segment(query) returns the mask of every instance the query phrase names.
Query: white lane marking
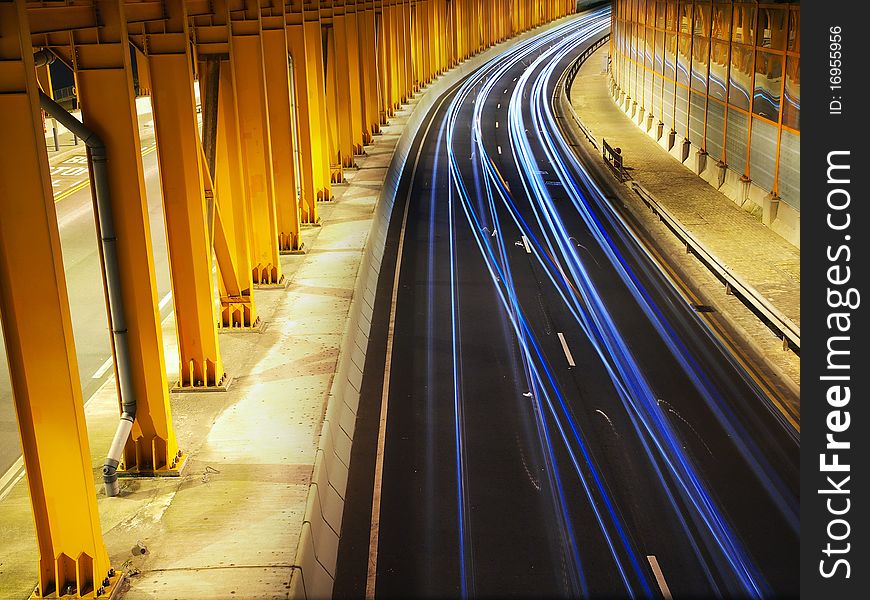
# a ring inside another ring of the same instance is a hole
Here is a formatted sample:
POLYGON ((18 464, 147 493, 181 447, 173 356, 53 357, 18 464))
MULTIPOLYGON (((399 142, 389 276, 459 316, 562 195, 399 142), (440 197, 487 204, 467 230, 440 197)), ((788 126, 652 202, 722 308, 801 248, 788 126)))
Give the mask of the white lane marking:
POLYGON ((515 83, 517 81, 517 77, 516 76, 513 80, 515 83))
POLYGON ((24 476, 23 461, 23 456, 19 456, 17 460, 10 467, 2 477, 0 477, 0 502, 10 493, 17 483, 24 476))
POLYGON ((501 105, 502 104, 498 103, 497 108, 498 109, 500 109, 501 105))
POLYGON ((502 149, 500 145, 498 147, 497 145, 498 154, 501 155, 502 153, 502 149))
POLYGON ((672 600, 672 595, 656 557, 653 555, 648 555, 647 558, 655 576, 656 580, 664 599, 667 600, 672 600))
POLYGON ((576 366, 573 357, 567 344, 567 342, 563 334, 559 331, 558 336, 567 360, 568 364, 572 367, 576 366))
POLYGON ((503 94, 506 94, 508 90, 507 87, 503 92, 503 94))
POLYGON ((170 300, 172 296, 172 295, 171 291, 165 294, 163 298, 159 301, 158 308, 159 311, 163 311, 162 310, 170 300))
POLYGON ((495 128, 499 128, 499 123, 497 120, 495 123, 495 128))
POLYGON ((92 376, 92 379, 99 379, 112 367, 113 363, 113 356, 110 356, 94 373, 92 376))
POLYGON ((528 238, 524 235, 523 234, 522 239, 523 245, 527 254, 531 254, 531 249, 530 247, 528 238))
MULTIPOLYGON (((380 409, 375 470, 374 474, 368 564, 365 595, 366 600, 374 600, 376 587, 382 487, 388 407, 389 403, 389 388, 398 295, 403 251, 411 197, 413 187, 409 186, 405 201, 404 211, 398 246, 387 334, 384 376, 380 409)), ((433 116, 425 130, 413 163, 412 179, 416 174, 424 146, 432 126, 436 120, 433 116)), ((439 103, 433 115, 437 114, 450 94, 447 94, 439 103)))
MULTIPOLYGON (((113 366, 113 356, 111 356, 92 374, 92 379, 99 379, 113 366)), ((172 295, 170 290, 161 300, 158 305, 158 310, 161 312, 171 299, 172 295)))

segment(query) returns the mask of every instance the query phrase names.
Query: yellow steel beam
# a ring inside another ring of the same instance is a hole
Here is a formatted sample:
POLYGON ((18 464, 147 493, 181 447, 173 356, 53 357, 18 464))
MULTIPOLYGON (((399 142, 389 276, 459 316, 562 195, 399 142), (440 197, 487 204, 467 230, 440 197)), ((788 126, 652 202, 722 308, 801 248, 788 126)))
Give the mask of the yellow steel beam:
POLYGON ((142 474, 177 473, 180 456, 172 424, 157 296, 147 201, 144 184, 138 123, 133 94, 129 47, 123 3, 118 0, 95 0, 103 25, 98 31, 86 30, 74 33, 76 78, 84 123, 98 134, 105 144, 108 157, 108 189, 114 212, 123 306, 128 317, 128 334, 133 384, 138 406, 131 437, 126 447, 120 471, 142 474))
POLYGON ((351 88, 350 63, 348 54, 349 40, 347 22, 344 12, 344 3, 333 2, 332 32, 330 49, 334 52, 333 68, 335 100, 338 126, 340 159, 343 167, 351 167, 355 166, 353 155, 359 153, 355 143, 354 120, 354 105, 358 105, 358 95, 355 99, 351 88))
MULTIPOLYGON (((218 112, 215 159, 215 175, 213 179, 203 178, 207 185, 213 182, 215 203, 214 244, 220 277, 221 305, 221 327, 228 329, 238 328, 249 329, 255 328, 259 322, 253 290, 253 269, 250 252, 251 242, 250 210, 244 179, 244 169, 231 63, 223 60, 220 64, 218 102, 218 112)), ((204 93, 202 97, 204 104, 207 98, 204 93)))
POLYGON ((297 179, 293 142, 293 131, 287 36, 283 5, 277 14, 262 18, 263 27, 262 36, 266 86, 268 97, 268 113, 277 225, 279 250, 283 252, 301 251, 303 245, 300 235, 300 213, 296 183, 297 179))
POLYGON ((51 74, 48 64, 36 68, 36 75, 39 89, 46 93, 48 96, 53 98, 53 88, 51 74))
POLYGON ((347 69, 349 89, 349 102, 351 114, 351 139, 354 154, 358 155, 363 153, 364 136, 363 95, 361 80, 361 72, 362 68, 359 48, 360 37, 357 14, 357 5, 363 3, 353 0, 345 3, 343 18, 346 38, 346 44, 343 49, 347 62, 347 69))
POLYGON ((253 278, 254 284, 267 285, 279 285, 283 280, 278 243, 278 237, 268 113, 268 106, 258 3, 246 0, 247 11, 229 12, 228 18, 231 28, 231 40, 229 46, 229 53, 235 85, 242 154, 244 158, 244 176, 251 217, 253 278))
POLYGON ((94 597, 96 590, 107 591, 119 582, 111 567, 102 537, 76 357, 58 229, 38 97, 38 88, 24 0, 0 0, 0 127, 5 145, 16 150, 0 154, 0 285, 0 313, 35 528, 38 553, 36 598, 65 594, 75 598, 94 597))
MULTIPOLYGON (((324 39, 325 52, 324 56, 325 64, 325 96, 326 120, 329 134, 328 139, 329 155, 331 171, 331 180, 334 184, 343 182, 343 169, 344 165, 342 154, 342 117, 346 115, 349 119, 349 113, 343 113, 339 108, 339 91, 337 85, 338 79, 336 59, 335 29, 331 26, 322 28, 324 39)), ((352 165, 352 154, 348 157, 352 165)))
POLYGON ((306 50, 304 26, 300 19, 298 23, 287 23, 287 40, 291 61, 296 109, 296 122, 298 126, 299 162, 301 189, 300 206, 302 223, 315 224, 319 221, 317 205, 318 193, 317 183, 322 181, 321 157, 320 146, 322 142, 320 135, 319 109, 310 107, 309 98, 308 80, 313 78, 306 55, 306 50))
POLYGON ((139 63, 151 62, 152 100, 168 247, 179 354, 179 387, 214 387, 222 385, 225 378, 217 336, 211 246, 206 219, 206 207, 202 174, 203 169, 192 77, 192 62, 188 41, 187 15, 182 2, 166 3, 166 18, 160 34, 148 34, 147 39, 148 57, 139 63))
POLYGON ((378 66, 378 45, 375 26, 375 4, 373 0, 365 0, 361 9, 357 13, 357 18, 359 34, 359 55, 361 63, 360 71, 363 103, 364 143, 371 143, 373 136, 380 132, 380 116, 378 66))
MULTIPOLYGON (((306 63, 308 106, 311 119, 312 164, 315 199, 323 201, 332 200, 331 184, 333 177, 329 148, 329 130, 325 97, 325 61, 323 47, 323 34, 320 19, 320 4, 318 0, 304 3, 303 19, 306 63)), ((340 177, 340 165, 338 169, 340 177)))

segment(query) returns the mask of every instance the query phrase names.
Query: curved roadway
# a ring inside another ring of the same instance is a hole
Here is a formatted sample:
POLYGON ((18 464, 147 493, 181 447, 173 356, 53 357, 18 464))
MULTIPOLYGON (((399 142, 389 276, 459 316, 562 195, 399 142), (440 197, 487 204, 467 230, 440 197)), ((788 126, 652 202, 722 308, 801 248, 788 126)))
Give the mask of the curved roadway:
MULTIPOLYGON (((500 55, 447 94, 414 152, 422 145, 418 166, 408 166, 397 198, 409 198, 396 297, 377 551, 368 559, 378 597, 602 597, 763 597, 798 594, 798 437, 646 255, 567 144, 551 106, 558 80, 573 58, 608 30, 608 8, 579 16, 500 55)), ((358 462, 354 463, 344 525, 351 530, 370 519, 372 481, 360 487, 358 462)), ((360 572, 346 562, 362 553, 360 538, 344 532, 341 551, 336 593, 362 593, 360 572)), ((377 361, 367 361, 363 394, 379 390, 377 361)), ((386 269, 378 298, 381 313, 391 299, 392 278, 386 269)), ((393 243, 405 209, 400 199, 393 217, 393 243)))

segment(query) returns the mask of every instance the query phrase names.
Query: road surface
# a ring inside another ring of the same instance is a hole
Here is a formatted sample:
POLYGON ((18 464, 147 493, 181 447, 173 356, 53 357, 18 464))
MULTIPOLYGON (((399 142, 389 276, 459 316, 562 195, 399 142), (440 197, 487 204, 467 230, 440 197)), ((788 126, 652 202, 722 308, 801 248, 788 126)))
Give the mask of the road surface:
MULTIPOLYGON (((551 105, 557 81, 573 58, 607 31, 610 13, 602 8, 510 49, 448 93, 412 152, 398 195, 388 242, 400 250, 398 286, 383 268, 370 351, 364 376, 362 405, 376 411, 385 388, 387 412, 381 470, 376 459, 358 460, 362 450, 354 448, 335 594, 387 597, 683 597, 796 595, 798 590, 798 437, 649 259, 564 141, 551 105), (372 510, 379 515, 376 547, 370 547, 372 510), (391 346, 385 345, 390 319, 394 324, 391 346)), ((372 456, 376 456, 377 417, 363 415, 357 433, 367 432, 372 456)))

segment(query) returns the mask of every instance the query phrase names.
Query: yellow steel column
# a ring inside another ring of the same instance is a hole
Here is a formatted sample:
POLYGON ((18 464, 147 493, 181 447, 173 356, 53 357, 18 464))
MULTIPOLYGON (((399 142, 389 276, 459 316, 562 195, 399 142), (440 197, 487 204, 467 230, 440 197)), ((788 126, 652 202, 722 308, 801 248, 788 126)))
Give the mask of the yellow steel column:
POLYGON ((0 128, 7 151, 0 155, 0 275, 0 313, 35 528, 38 553, 36 597, 66 594, 78 598, 114 587, 119 579, 111 568, 102 537, 77 364, 58 229, 38 97, 38 88, 24 0, 0 0, 0 128))
POLYGON ((401 49, 401 41, 400 22, 397 5, 399 0, 390 0, 389 12, 390 18, 390 46, 391 100, 391 117, 401 105, 401 80, 399 56, 401 49))
POLYGON ((264 70, 268 99, 267 103, 276 212, 276 224, 279 252, 299 252, 303 246, 300 236, 300 214, 296 181, 296 166, 294 161, 292 110, 290 102, 291 96, 289 74, 288 45, 283 4, 278 4, 272 15, 261 15, 264 70))
POLYGON ((363 114, 363 94, 361 83, 362 60, 359 53, 359 45, 360 41, 357 14, 357 0, 350 0, 345 3, 345 13, 343 18, 347 39, 346 46, 343 51, 347 61, 347 67, 350 96, 351 129, 353 152, 358 155, 363 154, 364 135, 363 114))
POLYGON ((431 73, 431 53, 430 49, 431 39, 431 35, 435 32, 430 29, 430 8, 432 0, 420 0, 417 4, 416 10, 417 16, 416 28, 419 39, 419 51, 418 55, 420 79, 420 85, 423 86, 429 84, 431 73))
POLYGON ((329 154, 332 183, 343 183, 343 169, 341 143, 341 133, 342 125, 339 113, 339 104, 336 83, 338 78, 335 57, 336 53, 334 31, 334 27, 328 26, 322 29, 324 37, 325 53, 324 57, 325 67, 325 96, 326 118, 329 134, 329 154))
POLYGON ((331 71, 334 77, 334 99, 338 128, 338 141, 339 157, 343 167, 355 167, 353 157, 355 153, 353 131, 352 105, 354 102, 350 87, 350 79, 348 55, 346 49, 348 45, 347 29, 345 24, 344 7, 342 2, 333 2, 332 27, 329 47, 333 54, 332 67, 331 71))
POLYGON ((133 93, 128 36, 123 2, 119 0, 95 0, 95 6, 103 23, 99 30, 81 30, 74 33, 74 64, 83 122, 99 136, 105 144, 108 158, 108 188, 115 220, 116 244, 121 274, 122 301, 126 312, 133 387, 136 393, 137 411, 131 437, 126 446, 119 474, 177 474, 183 461, 173 429, 168 394, 162 334, 158 306, 147 201, 144 184, 138 123, 133 93))
POLYGON ((382 59, 381 63, 382 73, 382 98, 384 105, 383 123, 393 116, 395 106, 394 102, 395 94, 395 63, 394 58, 395 32, 391 4, 391 0, 384 0, 382 4, 382 15, 379 34, 379 41, 382 45, 382 59))
POLYGON ((36 75, 39 88, 50 97, 54 98, 52 80, 48 63, 47 64, 36 68, 36 75))
POLYGON ((377 65, 378 47, 375 34, 375 13, 373 0, 364 0, 357 12, 357 19, 359 35, 359 54, 361 66, 360 72, 363 103, 363 123, 364 127, 363 138, 365 144, 371 143, 373 135, 378 134, 380 126, 378 94, 378 78, 377 65))
POLYGON ((349 132, 350 124, 350 114, 346 107, 346 89, 342 89, 341 82, 347 78, 339 72, 339 67, 337 55, 336 28, 330 24, 323 27, 325 39, 326 53, 325 57, 326 71, 325 83, 327 118, 330 134, 330 159, 333 166, 333 183, 339 183, 343 181, 343 174, 339 177, 337 170, 346 166, 353 166, 353 155, 349 132))
POLYGON ((407 6, 407 0, 398 0, 396 8, 397 22, 398 51, 397 56, 398 60, 399 78, 399 104, 405 104, 410 96, 410 80, 408 71, 410 62, 409 57, 410 48, 409 33, 409 24, 407 6))
POLYGON ((244 178, 244 164, 241 149, 241 138, 231 62, 223 61, 220 65, 220 82, 218 96, 218 115, 215 160, 214 194, 222 218, 215 228, 216 252, 219 234, 224 236, 231 252, 232 264, 230 268, 220 265, 222 288, 221 306, 222 310, 221 323, 222 328, 235 328, 252 329, 257 327, 259 319, 253 294, 253 267, 250 253, 251 241, 250 210, 244 178))
POLYGON ((376 15, 376 29, 378 49, 378 84, 380 112, 379 119, 381 124, 386 124, 388 119, 392 116, 391 99, 390 68, 389 46, 391 33, 389 25, 389 17, 388 0, 384 0, 380 2, 381 12, 376 15))
POLYGON ((305 36, 300 3, 299 13, 287 11, 287 40, 293 66, 294 84, 298 130, 300 180, 302 185, 300 202, 301 214, 301 222, 315 225, 319 220, 317 205, 318 193, 315 181, 321 181, 322 177, 320 144, 321 144, 319 113, 317 108, 310 105, 308 81, 314 77, 310 72, 310 62, 306 56, 305 36), (297 22, 290 23, 291 19, 297 22))
POLYGON ((325 62, 323 48, 323 34, 320 19, 320 5, 319 0, 304 3, 304 13, 303 11, 306 52, 306 58, 308 62, 308 73, 307 90, 310 114, 317 120, 312 122, 312 152, 320 158, 313 161, 315 190, 317 200, 326 201, 332 200, 331 184, 333 177, 329 148, 329 125, 327 119, 325 84, 325 62))
POLYGON ((217 387, 223 385, 225 377, 217 337, 211 246, 206 218, 199 136, 192 77, 192 63, 188 41, 187 12, 183 3, 170 3, 165 6, 166 11, 161 33, 147 36, 148 57, 139 63, 150 62, 152 97, 168 247, 179 354, 179 387, 217 387))
POLYGON ((266 89, 258 5, 256 0, 245 0, 245 9, 241 11, 231 11, 228 18, 231 29, 231 40, 229 44, 230 61, 233 65, 241 141, 241 146, 245 167, 245 182, 251 217, 253 278, 255 285, 281 285, 283 281, 279 257, 278 238, 268 114, 268 102, 266 89))

